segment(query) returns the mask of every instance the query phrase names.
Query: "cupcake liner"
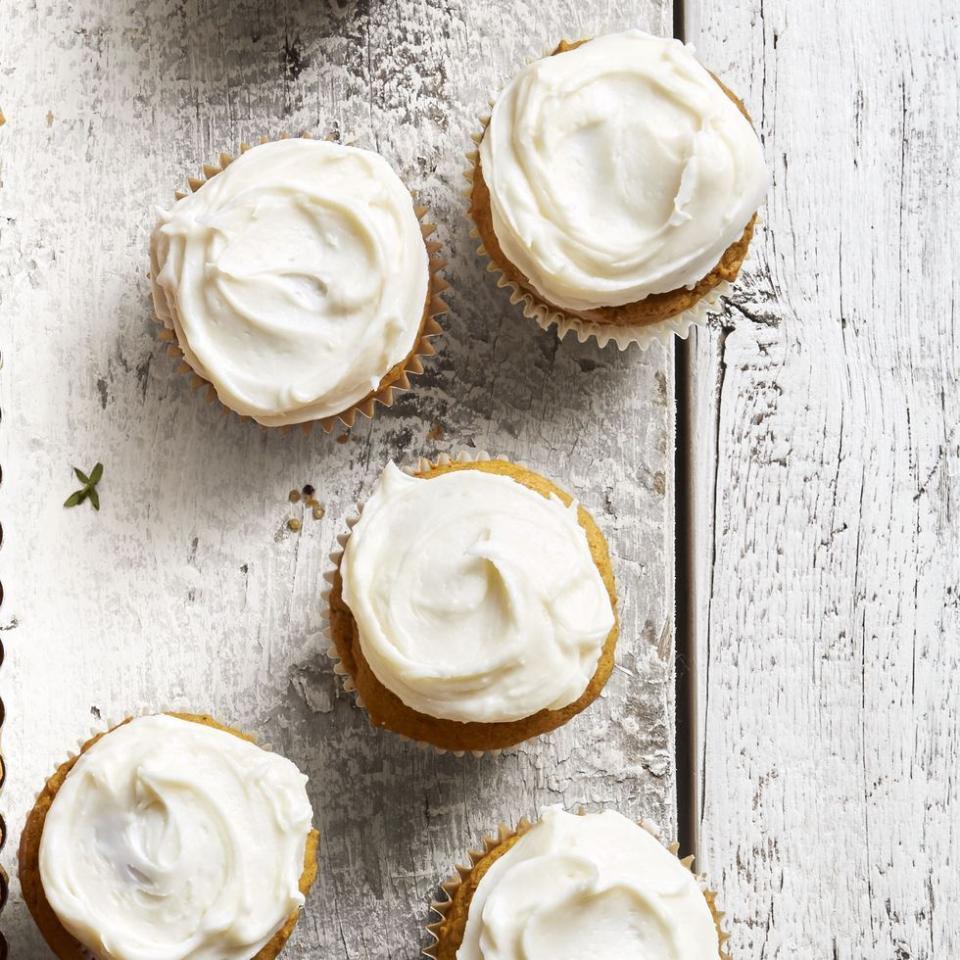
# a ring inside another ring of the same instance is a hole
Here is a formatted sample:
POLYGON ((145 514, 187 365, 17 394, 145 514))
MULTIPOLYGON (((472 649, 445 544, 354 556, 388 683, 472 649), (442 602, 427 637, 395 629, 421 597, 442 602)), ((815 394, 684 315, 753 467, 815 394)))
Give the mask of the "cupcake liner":
MULTIPOLYGON (((36 806, 51 788, 50 783, 65 765, 72 767, 84 751, 125 723, 145 717, 164 714, 184 718, 203 718, 213 721, 213 727, 239 737, 267 750, 272 749, 240 729, 223 725, 209 714, 192 713, 172 706, 159 708, 143 708, 137 711, 129 711, 115 717, 101 718, 96 725, 88 726, 88 732, 77 739, 74 748, 68 750, 63 758, 53 762, 28 811, 26 825, 32 820, 36 806)), ((62 925, 44 897, 36 905, 44 915, 44 919, 52 918, 55 928, 62 930, 68 942, 57 945, 69 947, 75 955, 83 960, 97 960, 96 955, 77 941, 62 925)), ((308 890, 314 885, 317 875, 319 832, 311 827, 311 834, 314 838, 312 855, 310 836, 307 847, 310 863, 305 862, 302 876, 308 876, 308 890)), ((275 937, 282 933, 283 939, 273 957, 279 955, 303 911, 302 907, 288 918, 275 937)), ((42 939, 47 942, 47 931, 38 916, 34 914, 34 902, 28 902, 28 910, 40 932, 42 939)), ((21 872, 24 864, 23 846, 28 834, 25 828, 21 835, 18 863, 21 872)), ((275 941, 271 940, 261 949, 261 953, 269 948, 275 941)), ((42 893, 42 885, 38 875, 37 880, 42 893)), ((59 792, 62 782, 53 793, 59 792)), ((52 944, 48 944, 52 950, 57 950, 52 944)), ((259 953, 252 960, 258 960, 259 953)))
MULTIPOLYGON (((612 341, 624 352, 632 343, 645 351, 653 342, 668 346, 675 338, 686 339, 693 326, 705 326, 709 317, 723 311, 721 300, 732 292, 733 284, 723 280, 690 307, 674 316, 648 324, 640 325, 605 324, 583 319, 552 305, 506 276, 505 272, 487 250, 471 211, 476 172, 479 167, 479 147, 490 120, 489 112, 479 118, 479 131, 470 135, 475 147, 464 155, 470 165, 463 173, 469 185, 464 192, 468 204, 467 215, 472 224, 469 237, 480 242, 476 249, 477 255, 487 261, 487 272, 494 274, 498 288, 509 290, 509 303, 520 306, 524 316, 535 321, 547 333, 554 327, 561 342, 571 332, 581 344, 593 339, 601 349, 612 341)), ((752 239, 738 273, 738 278, 752 263, 753 243, 752 239)), ((528 63, 552 54, 556 47, 542 54, 530 53, 528 63)), ((579 43, 600 35, 603 31, 589 31, 579 43)), ((754 234, 760 224, 759 215, 754 222, 754 234)), ((490 98, 489 109, 493 109, 495 98, 490 98)))
MULTIPOLYGON (((534 825, 524 816, 513 829, 501 822, 494 836, 483 836, 481 849, 468 849, 466 864, 455 864, 454 871, 440 886, 442 897, 431 900, 429 911, 438 918, 427 923, 425 929, 429 943, 420 953, 431 960, 437 960, 441 928, 453 903, 458 888, 471 874, 479 862, 497 847, 514 837, 522 836, 534 825)), ((730 936, 723 924, 725 914, 717 908, 717 893, 711 888, 705 876, 693 870, 694 855, 679 858, 679 845, 677 841, 667 842, 662 836, 660 828, 652 821, 644 819, 637 824, 664 846, 672 855, 677 856, 683 866, 693 874, 714 920, 720 945, 718 960, 731 960, 727 945, 730 936)))
MULTIPOLYGON (((414 208, 428 255, 429 282, 423 321, 410 355, 403 361, 398 375, 343 411, 332 416, 279 427, 283 433, 299 428, 309 434, 317 423, 329 434, 338 422, 349 428, 353 426, 358 414, 368 419, 373 417, 377 406, 392 407, 397 393, 411 389, 411 378, 423 374, 423 359, 434 355, 436 351, 431 341, 443 332, 437 318, 449 310, 441 295, 450 287, 440 273, 448 262, 440 256, 441 244, 431 238, 437 226, 427 221, 428 207, 417 203, 416 195, 412 194, 415 204, 414 208)), ((161 319, 157 291, 151 281, 150 296, 156 321, 162 326, 158 338, 167 344, 167 355, 180 361, 177 371, 190 377, 195 390, 205 390, 208 403, 218 400, 214 386, 186 363, 175 332, 169 322, 161 319)), ((207 182, 225 169, 236 157, 221 151, 215 164, 202 164, 203 177, 187 177, 189 192, 195 192, 207 182)), ((221 404, 222 412, 255 422, 254 418, 240 414, 221 404)), ((238 151, 242 155, 255 145, 242 142, 238 151)), ((156 268, 151 248, 151 267, 148 276, 151 280, 156 268)), ((188 195, 185 191, 176 191, 175 196, 178 201, 188 195)), ((270 138, 260 137, 256 146, 271 142, 270 138)), ((290 134, 283 133, 277 139, 290 139, 290 134)), ((313 139, 309 133, 303 133, 301 139, 313 139)))
MULTIPOLYGON (((329 555, 330 566, 323 574, 321 630, 327 645, 326 652, 333 664, 333 671, 341 680, 344 691, 352 696, 357 707, 367 712, 367 708, 349 672, 343 664, 334 638, 330 616, 331 596, 346 546, 354 527, 359 521, 363 508, 363 502, 357 502, 345 518, 346 531, 337 535, 335 548, 329 555)), ((405 473, 412 475, 435 466, 446 466, 453 462, 468 463, 483 462, 495 459, 506 460, 506 457, 492 457, 485 451, 475 451, 461 450, 452 457, 448 453, 440 454, 434 461, 424 457, 418 458, 416 464, 400 467, 405 473)), ((455 756, 462 757, 468 753, 477 758, 486 755, 498 755, 502 750, 448 750, 427 742, 411 738, 402 733, 390 729, 390 733, 425 750, 431 750, 441 754, 451 753, 455 756)))

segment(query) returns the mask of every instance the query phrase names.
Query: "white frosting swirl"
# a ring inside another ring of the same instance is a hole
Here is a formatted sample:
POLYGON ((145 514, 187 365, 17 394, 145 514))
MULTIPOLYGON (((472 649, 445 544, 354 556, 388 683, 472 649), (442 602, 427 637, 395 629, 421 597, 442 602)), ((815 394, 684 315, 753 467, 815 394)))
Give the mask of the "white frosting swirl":
POLYGON ((490 191, 493 227, 503 252, 546 300, 564 309, 581 310, 632 303, 651 295, 694 285, 718 263, 727 247, 740 237, 763 198, 768 181, 761 146, 749 122, 683 43, 634 30, 592 40, 571 51, 539 60, 522 70, 499 96, 481 146, 481 171, 490 191))
POLYGON ((288 139, 251 148, 200 188, 161 213, 150 243, 154 301, 158 318, 174 330, 185 359, 197 373, 213 384, 223 404, 268 426, 297 423, 339 414, 377 389, 384 375, 413 350, 423 317, 429 283, 428 257, 410 195, 388 163, 376 153, 324 141, 288 139))
POLYGON ((101 960, 250 960, 305 900, 299 888, 312 814, 305 787, 306 779, 291 762, 224 731, 165 715, 138 718, 110 732, 81 755, 59 789, 46 816, 40 847, 40 872, 45 896, 64 927, 101 960))
POLYGON ((647 831, 614 811, 584 816, 570 815, 557 808, 548 808, 540 821, 491 865, 474 891, 457 960, 655 960, 719 960, 719 937, 712 914, 695 877, 647 831))
POLYGON ((611 602, 578 519, 577 503, 565 507, 557 497, 548 498, 507 477, 471 468, 426 479, 410 477, 391 464, 384 471, 351 534, 341 565, 343 598, 356 620, 362 653, 378 680, 412 709, 432 717, 461 721, 496 722, 518 720, 546 708, 558 709, 578 700, 594 675, 603 646, 615 622, 611 602))

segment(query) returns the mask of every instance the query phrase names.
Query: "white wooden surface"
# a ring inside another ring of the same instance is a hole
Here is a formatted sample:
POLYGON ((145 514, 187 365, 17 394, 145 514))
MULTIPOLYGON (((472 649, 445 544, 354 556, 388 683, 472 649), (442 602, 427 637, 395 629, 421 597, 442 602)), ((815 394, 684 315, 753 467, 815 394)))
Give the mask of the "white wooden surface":
MULTIPOLYGON (((546 803, 616 803, 627 813, 674 823, 672 663, 672 350, 628 353, 558 342, 515 313, 474 256, 460 199, 462 156, 488 95, 528 57, 565 36, 635 24, 669 33, 672 13, 664 0, 448 1, 244 0, 0 0, 0 344, 3 350, 0 514, 6 534, 0 569, 6 593, 0 620, 8 656, 0 680, 8 711, 3 742, 11 773, 0 804, 12 830, 2 861, 12 874, 22 818, 47 773, 89 729, 131 711, 168 706, 206 710, 257 733, 307 770, 323 839, 320 880, 288 953, 290 957, 408 958, 416 954, 429 898, 456 857, 499 820, 533 814, 546 803), (620 663, 604 699, 561 732, 498 758, 460 759, 428 753, 372 730, 337 685, 321 649, 320 577, 342 514, 368 488, 387 459, 455 449, 463 444, 514 456, 551 475, 582 497, 610 537, 622 599, 620 663), (144 273, 152 212, 205 160, 245 139, 300 130, 341 132, 388 155, 431 207, 450 257, 451 311, 439 358, 416 392, 345 439, 268 432, 207 407, 164 354, 149 318, 144 273), (103 460, 102 512, 60 507, 74 486, 71 464, 87 469, 103 460), (310 481, 327 515, 290 535, 287 491, 310 481)), ((2 924, 15 959, 47 956, 14 886, 2 924)))
POLYGON ((960 431, 958 311, 960 87, 960 25, 956 3, 822 2, 815 0, 725 0, 688 4, 687 34, 710 64, 742 92, 759 122, 774 178, 755 264, 717 328, 697 337, 698 557, 702 756, 701 862, 718 884, 731 919, 735 958, 832 958, 836 960, 940 960, 960 956, 960 839, 957 760, 960 747, 960 605, 960 431))

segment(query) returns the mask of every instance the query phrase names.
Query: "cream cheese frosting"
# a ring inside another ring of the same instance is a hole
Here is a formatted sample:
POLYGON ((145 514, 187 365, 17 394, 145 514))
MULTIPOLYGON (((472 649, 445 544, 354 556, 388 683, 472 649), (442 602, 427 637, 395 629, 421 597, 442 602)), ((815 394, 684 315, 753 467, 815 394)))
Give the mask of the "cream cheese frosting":
POLYGON ((748 120, 684 43, 634 30, 593 39, 572 50, 533 62, 518 74, 497 99, 480 148, 482 175, 489 189, 493 227, 502 251, 548 302, 571 311, 629 304, 651 295, 696 285, 719 262, 724 251, 742 235, 767 190, 767 175, 761 145, 748 120))
POLYGON ((473 895, 457 960, 653 960, 718 960, 720 947, 715 922, 696 878, 647 831, 614 811, 578 816, 549 807, 541 820, 490 866, 473 895))
POLYGON ((267 426, 288 425, 340 414, 376 390, 384 376, 411 353, 418 339, 429 286, 428 257, 411 196, 389 164, 376 153, 325 141, 290 138, 253 147, 169 210, 161 210, 151 241, 151 274, 156 316, 174 331, 187 364, 213 385, 222 404, 267 426))
POLYGON ((39 852, 40 873, 45 896, 64 927, 100 960, 251 960, 305 900, 299 888, 312 814, 305 787, 306 779, 291 762, 227 732, 166 715, 136 719, 108 733, 81 755, 59 789, 46 816, 39 852))
POLYGON ((361 650, 376 678, 412 709, 432 717, 457 721, 504 722, 528 717, 545 708, 560 709, 582 696, 595 672, 606 639, 615 624, 613 607, 578 519, 578 507, 542 495, 505 476, 474 469, 457 470, 427 479, 408 476, 391 463, 384 471, 349 538, 341 564, 342 595, 356 622, 361 650))

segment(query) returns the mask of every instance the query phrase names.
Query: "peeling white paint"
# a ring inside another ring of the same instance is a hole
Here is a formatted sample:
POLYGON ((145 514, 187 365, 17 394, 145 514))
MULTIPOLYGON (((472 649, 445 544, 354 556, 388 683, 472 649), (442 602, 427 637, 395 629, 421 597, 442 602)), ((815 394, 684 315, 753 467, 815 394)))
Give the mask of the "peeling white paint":
POLYGON ((700 473, 698 480, 700 670, 703 741, 701 863, 719 886, 733 933, 732 954, 746 959, 939 960, 960 955, 958 759, 960 752, 960 637, 958 507, 960 503, 960 343, 957 324, 960 187, 955 173, 960 129, 960 21, 949 3, 819 3, 812 0, 726 0, 718 4, 695 3, 689 27, 703 58, 742 94, 760 126, 774 179, 754 267, 717 329, 697 337, 700 473))

